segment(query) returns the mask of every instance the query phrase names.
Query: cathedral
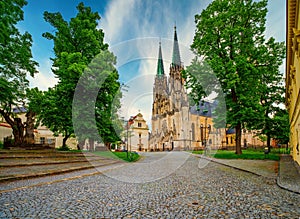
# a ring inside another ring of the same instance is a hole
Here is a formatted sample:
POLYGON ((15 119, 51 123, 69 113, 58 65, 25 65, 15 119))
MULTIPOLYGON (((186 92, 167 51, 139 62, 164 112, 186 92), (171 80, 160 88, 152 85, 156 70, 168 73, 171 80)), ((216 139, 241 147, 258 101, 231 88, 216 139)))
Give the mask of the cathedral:
MULTIPOLYGON (((215 128, 213 122, 213 115, 217 105, 217 101, 201 101, 195 105, 190 105, 186 88, 186 82, 182 74, 184 66, 181 60, 180 51, 176 28, 175 26, 174 33, 172 57, 168 76, 165 72, 161 41, 159 45, 156 74, 154 79, 151 124, 151 130, 150 134, 147 123, 140 112, 126 121, 125 128, 123 134, 124 140, 121 149, 133 151, 172 151, 214 149, 224 149, 233 150, 235 147, 235 130, 229 128, 215 128)), ((258 137, 255 130, 243 130, 242 136, 244 148, 251 147, 264 147, 265 142, 258 137)))
POLYGON ((185 86, 185 81, 181 74, 184 66, 181 60, 178 39, 175 26, 174 32, 174 36, 172 58, 172 62, 169 68, 169 77, 165 74, 162 54, 161 43, 159 43, 159 50, 158 55, 157 70, 154 82, 153 93, 152 114, 151 123, 152 127, 149 139, 149 151, 161 151, 202 149, 207 145, 216 144, 218 135, 214 134, 216 130, 214 129, 212 121, 212 104, 204 101, 197 106, 190 107, 189 104, 187 92, 185 86))

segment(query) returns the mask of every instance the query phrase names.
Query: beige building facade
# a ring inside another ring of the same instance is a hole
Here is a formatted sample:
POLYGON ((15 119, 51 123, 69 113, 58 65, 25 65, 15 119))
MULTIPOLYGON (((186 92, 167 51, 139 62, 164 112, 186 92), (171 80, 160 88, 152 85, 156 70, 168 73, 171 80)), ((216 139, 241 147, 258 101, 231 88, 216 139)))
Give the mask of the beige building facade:
POLYGON ((142 114, 140 113, 137 114, 137 115, 131 118, 131 120, 129 120, 130 126, 130 134, 129 132, 130 137, 129 141, 131 148, 132 151, 147 151, 148 149, 149 129, 145 119, 144 119, 142 114))
MULTIPOLYGON (((241 145, 242 143, 242 148, 262 148, 266 146, 267 144, 266 139, 259 138, 258 136, 258 132, 255 130, 249 130, 243 129, 242 132, 242 140, 241 145)), ((234 129, 227 129, 223 139, 222 142, 222 149, 234 149, 236 144, 235 137, 236 139, 236 134, 234 129)), ((272 143, 271 147, 272 146, 273 147, 277 146, 272 143)))
POLYGON ((289 113, 290 125, 290 139, 291 153, 294 160, 296 162, 300 165, 300 14, 300 5, 299 0, 287 0, 287 14, 286 12, 287 20, 287 31, 286 42, 287 46, 286 69, 286 105, 289 113))
MULTIPOLYGON (((39 125, 34 131, 34 136, 35 144, 40 144, 49 146, 54 148, 58 148, 62 146, 63 142, 63 137, 62 135, 56 136, 53 135, 55 134, 51 131, 45 126, 39 125)), ((0 117, 0 141, 4 143, 4 138, 9 137, 13 137, 12 129, 8 123, 6 122, 4 118, 0 117)), ((26 121, 26 110, 25 108, 21 108, 17 110, 16 109, 15 116, 16 116, 22 120, 22 122, 26 121)), ((75 138, 70 137, 67 141, 66 143, 69 148, 73 149, 77 149, 77 142, 75 138)))

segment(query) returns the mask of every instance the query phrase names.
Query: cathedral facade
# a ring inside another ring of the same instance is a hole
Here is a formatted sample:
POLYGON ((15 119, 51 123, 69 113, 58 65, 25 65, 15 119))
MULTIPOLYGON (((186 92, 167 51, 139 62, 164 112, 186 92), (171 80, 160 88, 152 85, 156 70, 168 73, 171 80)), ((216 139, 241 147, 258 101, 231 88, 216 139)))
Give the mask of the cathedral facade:
POLYGON ((217 145, 218 137, 212 123, 212 113, 211 104, 207 102, 203 102, 196 106, 190 107, 189 104, 187 92, 185 86, 185 81, 181 74, 184 67, 181 61, 179 46, 176 29, 175 26, 174 35, 172 61, 169 68, 169 77, 165 74, 162 55, 161 42, 159 45, 159 49, 157 67, 157 71, 154 82, 151 125, 152 127, 149 139, 149 151, 183 150, 203 149, 206 145, 217 145))

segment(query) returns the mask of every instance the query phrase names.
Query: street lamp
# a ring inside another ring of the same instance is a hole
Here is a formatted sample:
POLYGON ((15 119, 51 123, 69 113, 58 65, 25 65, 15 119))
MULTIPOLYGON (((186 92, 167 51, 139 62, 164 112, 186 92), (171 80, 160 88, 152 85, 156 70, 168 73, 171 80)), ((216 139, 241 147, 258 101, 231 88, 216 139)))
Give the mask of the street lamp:
POLYGON ((126 143, 126 148, 127 160, 128 158, 128 122, 129 121, 125 120, 126 124, 126 136, 127 134, 126 143))
POLYGON ((205 121, 204 127, 203 127, 202 123, 200 127, 201 133, 201 140, 202 140, 205 152, 206 154, 207 147, 207 143, 211 129, 211 125, 209 123, 207 126, 207 122, 208 118, 206 116, 205 121), (204 128, 204 132, 203 134, 203 130, 204 128))
POLYGON ((182 137, 182 138, 184 142, 184 150, 186 150, 186 137, 184 133, 184 130, 183 129, 181 130, 183 134, 182 137))
POLYGON ((125 120, 124 117, 121 117, 121 118, 123 122, 124 125, 125 123, 126 131, 126 136, 124 133, 124 140, 126 148, 126 156, 128 160, 128 143, 129 135, 128 137, 129 131, 129 125, 128 127, 129 123, 129 120, 125 120))
POLYGON ((192 147, 191 148, 192 137, 192 130, 190 130, 190 150, 192 147))
MULTIPOLYGON (((132 132, 131 134, 132 131, 129 131, 129 138, 130 140, 129 145, 129 149, 130 161, 132 156, 131 151, 131 136, 132 132)), ((127 151, 127 153, 128 153, 128 152, 127 151)))

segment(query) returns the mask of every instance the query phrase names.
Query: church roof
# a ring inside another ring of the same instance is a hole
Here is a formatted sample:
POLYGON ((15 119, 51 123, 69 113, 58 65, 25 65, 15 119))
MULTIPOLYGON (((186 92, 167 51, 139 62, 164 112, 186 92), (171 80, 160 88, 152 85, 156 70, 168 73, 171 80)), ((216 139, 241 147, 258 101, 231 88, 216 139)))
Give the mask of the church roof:
POLYGON ((159 54, 157 66, 157 75, 160 76, 164 75, 164 69, 162 56, 161 43, 160 41, 159 46, 159 54))
POLYGON ((140 112, 135 116, 139 117, 143 117, 143 116, 140 112))
POLYGON ((199 104, 195 105, 190 108, 190 113, 193 114, 203 116, 212 117, 213 108, 215 107, 214 104, 212 104, 206 101, 200 101, 199 104))
POLYGON ((17 113, 15 114, 19 113, 23 113, 27 112, 27 109, 25 107, 21 106, 22 107, 17 107, 13 108, 12 112, 13 110, 13 113, 17 113))
POLYGON ((235 129, 233 128, 229 128, 231 129, 226 130, 226 134, 235 134, 235 129))
POLYGON ((181 61, 179 47, 177 35, 176 26, 174 28, 174 37, 173 48, 172 61, 172 65, 179 66, 181 66, 181 61))

